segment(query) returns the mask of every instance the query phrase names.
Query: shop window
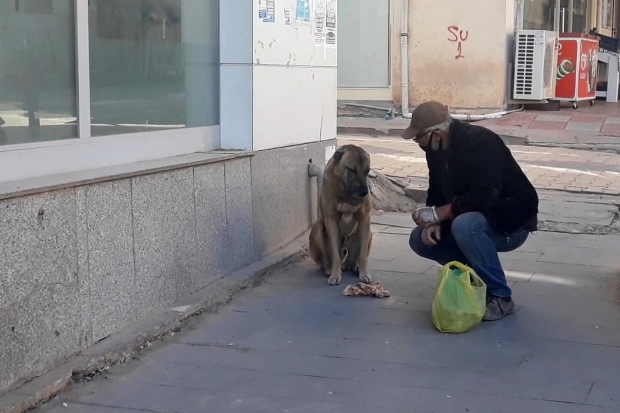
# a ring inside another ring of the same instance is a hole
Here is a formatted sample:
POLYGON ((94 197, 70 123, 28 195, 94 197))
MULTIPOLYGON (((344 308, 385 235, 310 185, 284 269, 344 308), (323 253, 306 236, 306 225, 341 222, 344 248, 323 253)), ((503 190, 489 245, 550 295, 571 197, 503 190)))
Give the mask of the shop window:
POLYGON ((609 29, 613 29, 613 0, 601 0, 601 24, 603 28, 609 29))
POLYGON ((219 57, 218 0, 89 0, 89 22, 91 122, 91 135, 96 136, 217 125, 219 121, 219 57))
POLYGON ((0 145, 29 143, 77 137, 76 100, 76 88, 75 19, 74 0, 2 0, 0 4, 0 145))

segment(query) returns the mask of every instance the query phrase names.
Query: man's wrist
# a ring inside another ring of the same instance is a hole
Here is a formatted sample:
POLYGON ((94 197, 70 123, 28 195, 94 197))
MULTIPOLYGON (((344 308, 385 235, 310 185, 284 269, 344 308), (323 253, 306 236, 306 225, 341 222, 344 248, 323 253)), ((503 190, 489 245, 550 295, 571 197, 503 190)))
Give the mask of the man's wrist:
POLYGON ((454 217, 451 204, 448 204, 438 208, 435 208, 435 211, 440 222, 447 221, 451 221, 455 218, 454 217))

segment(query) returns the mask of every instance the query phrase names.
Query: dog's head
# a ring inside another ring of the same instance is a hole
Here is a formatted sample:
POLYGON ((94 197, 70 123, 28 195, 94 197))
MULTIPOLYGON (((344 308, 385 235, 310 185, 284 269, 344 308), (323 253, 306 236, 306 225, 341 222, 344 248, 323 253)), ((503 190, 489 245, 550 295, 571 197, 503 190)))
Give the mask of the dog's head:
POLYGON ((344 190, 347 195, 357 200, 363 200, 369 195, 368 176, 370 169, 370 156, 364 149, 358 146, 349 144, 341 147, 335 152, 330 162, 333 162, 333 170, 335 175, 339 177, 344 190))

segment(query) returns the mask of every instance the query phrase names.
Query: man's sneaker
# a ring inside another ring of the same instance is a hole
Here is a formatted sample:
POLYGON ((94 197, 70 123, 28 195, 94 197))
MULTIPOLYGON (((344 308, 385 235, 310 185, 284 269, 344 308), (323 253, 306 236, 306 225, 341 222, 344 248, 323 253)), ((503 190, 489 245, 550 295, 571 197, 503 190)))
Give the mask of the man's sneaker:
POLYGON ((503 318, 508 315, 513 314, 515 310, 514 302, 511 297, 504 298, 502 297, 490 296, 487 298, 486 311, 482 321, 495 321, 503 318))

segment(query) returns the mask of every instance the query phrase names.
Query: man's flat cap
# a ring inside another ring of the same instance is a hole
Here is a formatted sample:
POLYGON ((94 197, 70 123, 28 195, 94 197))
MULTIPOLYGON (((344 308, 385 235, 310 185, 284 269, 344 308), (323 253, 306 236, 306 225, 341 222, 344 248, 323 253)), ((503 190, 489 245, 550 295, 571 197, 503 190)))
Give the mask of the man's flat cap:
POLYGON ((427 101, 417 106, 412 112, 410 125, 401 135, 403 139, 414 139, 422 131, 426 129, 440 124, 450 119, 450 114, 447 107, 442 103, 435 101, 427 101))

